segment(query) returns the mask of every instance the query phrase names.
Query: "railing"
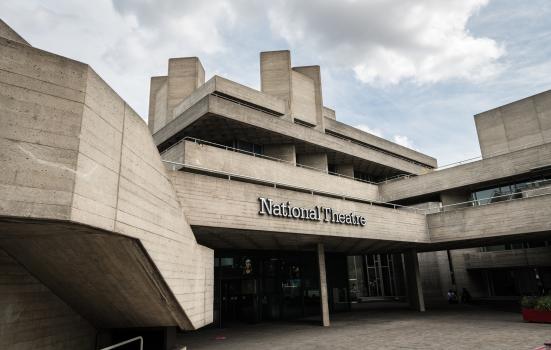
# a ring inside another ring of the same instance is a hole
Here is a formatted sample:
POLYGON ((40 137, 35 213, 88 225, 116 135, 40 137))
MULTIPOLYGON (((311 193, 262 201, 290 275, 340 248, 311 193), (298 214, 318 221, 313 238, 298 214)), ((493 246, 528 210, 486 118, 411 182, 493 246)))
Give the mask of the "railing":
POLYGON ((204 140, 199 139, 192 137, 187 136, 165 150, 164 149, 163 153, 168 152, 172 148, 183 142, 188 141, 198 144, 203 144, 226 150, 249 155, 255 157, 274 161, 282 163, 323 173, 331 175, 349 179, 361 182, 371 184, 377 184, 377 183, 341 174, 305 165, 297 163, 296 164, 290 161, 245 150, 204 140))
POLYGON ((143 338, 140 336, 133 338, 107 347, 105 347, 99 350, 109 350, 114 349, 119 347, 130 343, 139 340, 140 342, 140 350, 143 350, 143 338))
MULTIPOLYGON (((499 152, 494 152, 487 154, 483 157, 480 155, 470 158, 439 166, 437 168, 429 169, 423 174, 419 174, 423 175, 431 172, 443 170, 470 163, 481 160, 490 158, 501 155, 505 154, 507 153, 499 152)), ((412 174, 404 174, 389 178, 377 183, 380 184, 386 183, 390 181, 408 178, 413 177, 419 175, 412 174)), ((513 151, 514 152, 523 150, 540 145, 541 145, 541 142, 537 141, 523 145, 520 149, 513 151)))
MULTIPOLYGON (((547 195, 551 195, 551 186, 547 186, 543 187, 539 187, 528 189, 524 189, 520 191, 516 192, 479 199, 458 203, 442 206, 438 208, 438 212, 442 212, 478 206, 482 206, 494 204, 509 201, 517 200, 521 199, 538 197, 547 195)), ((546 180, 542 181, 538 181, 528 184, 533 184, 543 182, 546 180)), ((437 208, 433 208, 434 211, 437 208)))
MULTIPOLYGON (((479 160, 489 158, 500 155, 507 154, 500 151, 496 152, 493 152, 485 155, 484 157, 481 155, 471 158, 440 166, 434 169, 436 171, 445 169, 456 166, 465 164, 479 160)), ((513 151, 514 152, 527 149, 528 148, 540 145, 543 143, 540 141, 536 141, 526 144, 522 145, 520 149, 513 151)))
MULTIPOLYGON (((361 146, 365 148, 371 149, 390 156, 413 164, 421 166, 425 168, 432 169, 432 167, 428 165, 418 161, 397 154, 368 144, 364 142, 350 138, 344 137, 336 133, 332 132, 326 133, 326 134, 337 138, 342 139, 361 146)), ((258 106, 252 103, 233 98, 228 95, 223 94, 215 92, 212 95, 229 101, 240 105, 246 107, 272 115, 278 117, 282 116, 282 114, 263 107, 258 106)), ((300 123, 295 124, 310 128, 310 125, 304 125, 300 123)))
MULTIPOLYGON (((537 187, 507 194, 495 196, 442 206, 429 208, 421 208, 374 200, 368 200, 363 198, 341 194, 342 193, 331 192, 313 189, 286 183, 278 182, 249 176, 232 173, 219 170, 201 167, 195 165, 175 162, 166 160, 161 161, 172 166, 174 170, 184 168, 197 171, 225 176, 230 180, 235 179, 246 182, 266 184, 276 188, 283 188, 320 195, 374 205, 403 210, 410 210, 423 215, 438 213, 453 210, 469 208, 471 207, 489 205, 502 202, 551 195, 551 186, 537 187)), ((542 183, 549 180, 543 180, 527 183, 528 186, 542 183)))
POLYGON ((211 174, 221 175, 228 178, 228 180, 237 180, 251 183, 268 185, 275 188, 284 188, 309 193, 313 195, 322 195, 330 197, 373 205, 382 206, 395 209, 402 209, 411 210, 417 212, 423 211, 426 209, 405 206, 393 203, 389 203, 375 200, 370 200, 363 198, 347 195, 340 193, 325 191, 299 186, 292 184, 268 180, 250 176, 237 174, 219 170, 202 167, 194 165, 170 161, 166 160, 162 160, 164 163, 169 164, 173 167, 173 170, 181 169, 183 168, 211 174))

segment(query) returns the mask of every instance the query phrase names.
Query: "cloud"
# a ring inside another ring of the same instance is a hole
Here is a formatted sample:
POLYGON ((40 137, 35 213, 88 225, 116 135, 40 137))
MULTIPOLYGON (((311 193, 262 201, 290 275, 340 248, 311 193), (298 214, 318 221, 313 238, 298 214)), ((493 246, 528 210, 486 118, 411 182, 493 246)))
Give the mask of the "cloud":
POLYGON ((357 79, 365 83, 376 85, 392 85, 408 80, 421 84, 434 83, 450 79, 484 80, 496 75, 502 69, 499 60, 505 53, 505 48, 490 38, 473 36, 467 29, 468 20, 482 7, 487 4, 489 0, 454 0, 450 1, 430 0, 409 1, 395 0, 361 1, 319 0, 274 0, 269 12, 272 30, 286 40, 293 46, 317 52, 331 65, 341 67, 345 65, 354 70, 357 79))
POLYGON ((189 50, 194 50, 196 54, 205 53, 209 54, 225 50, 225 43, 223 37, 224 30, 230 30, 236 20, 237 15, 231 2, 224 0, 198 1, 186 0, 169 0, 159 1, 137 0, 120 0, 112 2, 115 11, 125 17, 133 19, 140 30, 149 34, 140 36, 145 46, 155 46, 168 44, 174 47, 180 47, 184 46, 189 50))
POLYGON ((393 142, 405 147, 416 150, 416 148, 413 143, 407 136, 399 135, 394 135, 393 140, 393 142))
POLYGON ((355 128, 359 129, 365 132, 382 138, 383 136, 383 134, 381 130, 379 129, 373 129, 368 126, 369 125, 363 124, 359 124, 361 125, 356 125, 355 128))
POLYGON ((408 148, 412 149, 417 150, 412 140, 410 140, 408 136, 395 134, 391 139, 385 136, 381 130, 376 128, 372 129, 372 128, 365 124, 360 124, 354 126, 354 127, 363 131, 369 133, 378 137, 387 139, 395 143, 408 148))

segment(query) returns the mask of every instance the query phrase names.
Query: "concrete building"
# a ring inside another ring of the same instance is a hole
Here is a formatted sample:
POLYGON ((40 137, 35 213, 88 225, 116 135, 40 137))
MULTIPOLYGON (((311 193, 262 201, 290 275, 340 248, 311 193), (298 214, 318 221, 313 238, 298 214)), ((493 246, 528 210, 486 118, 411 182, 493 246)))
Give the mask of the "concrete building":
POLYGON ((329 326, 331 313, 348 310, 363 302, 384 299, 406 300, 413 309, 425 311, 425 300, 444 300, 448 290, 467 288, 474 298, 509 297, 538 293, 551 288, 550 232, 551 228, 551 92, 546 92, 474 116, 483 158, 439 169, 436 159, 336 121, 336 112, 324 104, 319 66, 293 67, 289 50, 260 53, 261 91, 215 76, 207 81, 199 58, 170 58, 166 76, 152 77, 147 125, 88 65, 35 48, 0 21, 0 249, 1 293, 0 349, 96 349, 139 334, 168 348, 175 331, 319 315, 321 325, 329 326))

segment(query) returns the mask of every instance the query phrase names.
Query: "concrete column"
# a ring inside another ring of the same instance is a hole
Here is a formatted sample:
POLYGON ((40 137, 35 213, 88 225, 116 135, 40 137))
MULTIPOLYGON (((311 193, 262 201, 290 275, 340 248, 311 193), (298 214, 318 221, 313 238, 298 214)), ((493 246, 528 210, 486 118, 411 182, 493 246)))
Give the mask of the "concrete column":
POLYGON ((284 160, 293 164, 296 164, 296 152, 294 144, 271 144, 269 145, 264 145, 263 147, 264 155, 284 160))
POLYGON ((339 164, 341 165, 337 165, 337 173, 350 177, 354 177, 354 169, 353 164, 339 164))
POLYGON ((320 300, 321 306, 322 324, 325 328, 330 326, 329 311, 328 299, 327 282, 326 273, 325 256, 324 247, 323 243, 317 243, 317 252, 318 262, 320 277, 320 300))
POLYGON ((327 171, 328 167, 327 153, 313 153, 309 154, 296 154, 296 163, 319 170, 323 171, 327 171))
POLYGON ((412 250, 404 253, 404 261, 406 276, 407 281, 406 281, 408 297, 409 303, 412 308, 417 310, 421 312, 425 312, 425 307, 422 284, 419 267, 417 252, 412 250))
POLYGON ((440 194, 441 201, 443 206, 455 204, 450 210, 454 210, 458 208, 465 207, 470 207, 470 204, 465 203, 471 201, 471 195, 470 191, 466 190, 448 190, 450 191, 445 191, 440 194), (458 204, 459 203, 463 203, 465 204, 458 204))

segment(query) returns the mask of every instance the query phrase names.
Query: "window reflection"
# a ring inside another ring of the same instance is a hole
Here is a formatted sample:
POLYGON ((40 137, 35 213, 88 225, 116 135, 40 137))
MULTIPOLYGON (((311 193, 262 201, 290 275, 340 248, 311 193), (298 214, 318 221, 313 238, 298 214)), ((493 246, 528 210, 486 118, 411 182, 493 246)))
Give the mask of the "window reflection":
POLYGON ((534 190, 551 186, 551 179, 549 176, 545 176, 538 179, 533 179, 521 182, 504 185, 495 186, 488 188, 476 191, 471 194, 471 198, 473 202, 473 205, 484 205, 512 199, 522 198, 537 194, 534 190), (528 193, 529 190, 532 193, 528 193))

